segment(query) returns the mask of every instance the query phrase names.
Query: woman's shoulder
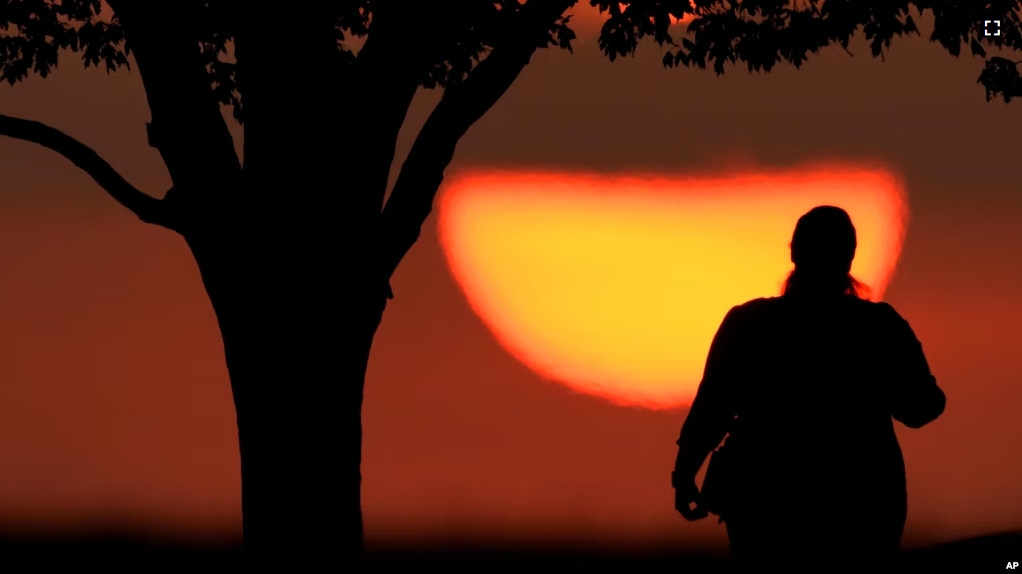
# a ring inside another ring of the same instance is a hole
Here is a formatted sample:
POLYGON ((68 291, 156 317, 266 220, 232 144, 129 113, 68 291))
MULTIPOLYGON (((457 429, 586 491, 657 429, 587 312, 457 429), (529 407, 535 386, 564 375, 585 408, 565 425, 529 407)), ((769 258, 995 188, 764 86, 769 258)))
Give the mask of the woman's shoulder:
POLYGON ((742 304, 736 306, 734 309, 738 309, 752 311, 771 308, 779 306, 783 298, 775 296, 776 297, 762 297, 750 300, 742 304))
POLYGON ((863 312, 870 312, 880 317, 887 318, 896 318, 900 319, 901 317, 894 307, 888 303, 883 301, 875 301, 853 297, 852 300, 854 305, 858 306, 863 312))
POLYGON ((754 299, 733 307, 729 314, 735 316, 748 317, 761 315, 772 311, 781 307, 782 301, 782 297, 763 297, 754 299))
POLYGON ((912 332, 907 320, 889 303, 882 301, 873 301, 865 299, 852 298, 853 315, 859 318, 860 325, 871 329, 894 333, 901 333, 912 332))
POLYGON ((876 302, 872 301, 865 301, 863 305, 871 310, 876 320, 885 322, 889 324, 894 324, 899 326, 908 325, 907 321, 893 306, 886 302, 880 301, 876 302))
MULTIPOLYGON (((729 314, 737 316, 748 317, 777 312, 784 312, 786 300, 782 295, 772 297, 764 297, 753 299, 732 308, 729 314)), ((861 313, 882 320, 903 320, 900 314, 888 302, 876 301, 849 296, 846 302, 855 308, 856 313, 861 313)))

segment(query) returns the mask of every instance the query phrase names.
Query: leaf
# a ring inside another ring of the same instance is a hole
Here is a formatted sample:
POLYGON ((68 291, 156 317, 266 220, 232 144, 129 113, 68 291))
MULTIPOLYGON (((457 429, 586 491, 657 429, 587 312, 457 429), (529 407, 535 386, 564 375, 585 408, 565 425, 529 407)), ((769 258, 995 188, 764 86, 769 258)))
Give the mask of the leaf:
POLYGON ((100 20, 100 0, 64 0, 60 2, 36 0, 6 0, 0 8, 0 41, 0 78, 13 85, 34 72, 45 79, 57 65, 63 51, 80 52, 84 67, 96 66, 102 61, 109 72, 128 65, 128 50, 124 42, 123 30, 116 18, 108 21, 100 20))
POLYGON ((970 46, 972 55, 977 56, 984 57, 986 56, 986 52, 980 44, 977 39, 973 38, 971 41, 970 46))
POLYGON ((983 85, 986 91, 986 101, 991 101, 994 97, 1001 96, 1005 103, 1009 103, 1013 98, 1022 97, 1022 76, 1018 69, 1018 64, 1002 57, 992 57, 987 60, 983 71, 978 78, 977 82, 983 85))

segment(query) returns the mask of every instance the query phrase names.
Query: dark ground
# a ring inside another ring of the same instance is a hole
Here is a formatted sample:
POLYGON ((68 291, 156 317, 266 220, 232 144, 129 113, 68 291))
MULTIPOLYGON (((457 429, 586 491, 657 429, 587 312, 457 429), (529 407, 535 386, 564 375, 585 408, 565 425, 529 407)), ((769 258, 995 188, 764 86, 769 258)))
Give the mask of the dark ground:
MULTIPOLYGON (((537 574, 548 571, 565 572, 727 572, 727 560, 719 555, 665 554, 625 555, 582 551, 566 552, 476 548, 437 550, 371 550, 367 555, 367 572, 396 572, 440 569, 447 572, 533 571, 537 574)), ((70 539, 22 539, 8 536, 0 539, 0 572, 38 572, 53 567, 66 570, 69 566, 77 571, 94 566, 105 572, 116 571, 147 572, 193 570, 207 572, 230 572, 238 569, 239 553, 237 546, 202 547, 161 544, 111 536, 70 539)), ((950 543, 905 553, 903 572, 939 572, 978 574, 984 572, 1005 572, 1008 562, 1022 562, 1022 534, 1002 534, 950 543)), ((821 573, 831 569, 821 564, 821 573)))

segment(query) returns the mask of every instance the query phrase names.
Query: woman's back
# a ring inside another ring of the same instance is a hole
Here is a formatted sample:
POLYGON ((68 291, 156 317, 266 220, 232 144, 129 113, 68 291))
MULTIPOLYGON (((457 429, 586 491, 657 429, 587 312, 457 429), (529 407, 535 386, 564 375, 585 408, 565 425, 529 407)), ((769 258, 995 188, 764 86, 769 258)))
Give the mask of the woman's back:
MULTIPOLYGON (((729 445, 744 463, 743 479, 746 505, 773 504, 778 497, 788 501, 787 505, 847 523, 862 506, 886 509, 883 522, 903 522, 906 502, 904 465, 892 422, 893 389, 907 372, 902 366, 919 347, 914 337, 892 307, 846 296, 811 301, 787 296, 753 301, 737 308, 732 332, 721 335, 735 338, 742 375, 734 378, 735 420, 730 431, 729 445)), ((932 379, 927 369, 912 376, 932 379)))

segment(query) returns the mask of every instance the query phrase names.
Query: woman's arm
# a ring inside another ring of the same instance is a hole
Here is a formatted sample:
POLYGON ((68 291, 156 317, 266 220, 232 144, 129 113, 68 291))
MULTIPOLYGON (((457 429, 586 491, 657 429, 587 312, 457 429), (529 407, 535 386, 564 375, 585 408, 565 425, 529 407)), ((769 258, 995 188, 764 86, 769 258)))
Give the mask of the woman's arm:
POLYGON ((737 317, 741 310, 736 306, 726 315, 714 338, 709 351, 703 377, 688 415, 685 420, 677 443, 679 447, 675 468, 675 483, 693 481, 708 454, 718 446, 725 436, 735 416, 733 396, 734 383, 740 367, 740 334, 737 317))
POLYGON ((887 340, 889 347, 889 395, 891 415, 896 420, 911 428, 919 428, 931 422, 943 414, 946 402, 946 396, 936 383, 936 379, 932 374, 920 343, 910 326, 890 305, 883 304, 890 316, 888 323, 890 329, 887 340))

